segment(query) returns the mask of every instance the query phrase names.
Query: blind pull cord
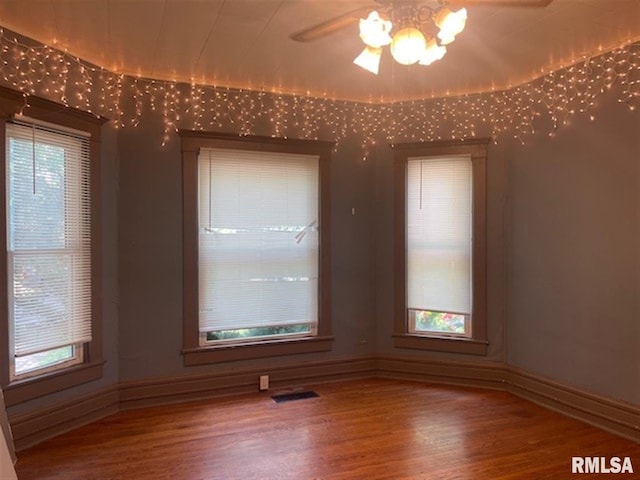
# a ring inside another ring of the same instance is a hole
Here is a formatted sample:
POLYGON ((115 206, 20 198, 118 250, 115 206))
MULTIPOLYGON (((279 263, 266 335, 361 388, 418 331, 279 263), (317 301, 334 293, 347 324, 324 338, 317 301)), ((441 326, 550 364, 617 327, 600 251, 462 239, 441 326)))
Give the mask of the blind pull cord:
POLYGON ((209 152, 209 183, 208 188, 209 186, 208 203, 209 203, 208 208, 208 222, 209 232, 212 228, 212 221, 211 223, 212 215, 212 162, 211 155, 209 152))
POLYGON ((32 124, 32 194, 35 195, 36 193, 36 133, 35 124, 32 124))
POLYGON ((420 175, 419 196, 419 209, 422 210, 423 200, 423 160, 421 160, 420 163, 420 175))

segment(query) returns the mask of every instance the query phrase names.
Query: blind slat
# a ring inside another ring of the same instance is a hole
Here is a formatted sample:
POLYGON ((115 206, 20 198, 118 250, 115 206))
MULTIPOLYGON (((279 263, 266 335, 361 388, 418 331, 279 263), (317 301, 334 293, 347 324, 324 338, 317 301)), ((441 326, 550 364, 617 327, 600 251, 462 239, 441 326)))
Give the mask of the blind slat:
POLYGON ((409 309, 442 311, 470 314, 472 298, 471 259, 472 249, 472 166, 470 157, 421 158, 413 157, 408 160, 407 173, 407 305, 409 309))
POLYGON ((286 325, 317 322, 318 262, 318 203, 319 161, 318 156, 220 149, 203 149, 199 155, 199 296, 201 332, 286 325))
POLYGON ((14 355, 18 357, 65 346, 91 341, 91 247, 89 149, 88 138, 73 135, 66 131, 57 133, 43 127, 8 123, 6 137, 8 209, 7 224, 8 268, 11 325, 14 355))

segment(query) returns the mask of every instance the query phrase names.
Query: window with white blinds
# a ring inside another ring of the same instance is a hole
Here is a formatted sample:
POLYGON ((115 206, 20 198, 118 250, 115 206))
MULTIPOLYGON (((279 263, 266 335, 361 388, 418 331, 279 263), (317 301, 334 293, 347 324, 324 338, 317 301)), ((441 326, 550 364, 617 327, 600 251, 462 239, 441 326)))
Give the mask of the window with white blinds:
POLYGON ((208 332, 304 325, 307 332, 314 333, 318 322, 319 224, 319 156, 310 155, 229 149, 201 148, 198 159, 199 328, 202 336, 208 332))
POLYGON ((91 308, 91 248, 89 148, 89 137, 63 130, 55 130, 43 125, 6 123, 7 254, 10 339, 16 366, 14 374, 40 367, 45 367, 59 359, 65 360, 74 355, 75 347, 92 340, 91 308), (19 362, 20 358, 32 357, 34 362, 19 362), (47 352, 54 352, 53 356, 42 356, 47 352))
POLYGON ((407 163, 407 310, 449 313, 467 316, 471 314, 472 302, 472 223, 473 215, 472 200, 472 164, 470 156, 454 156, 450 157, 410 157, 407 163))

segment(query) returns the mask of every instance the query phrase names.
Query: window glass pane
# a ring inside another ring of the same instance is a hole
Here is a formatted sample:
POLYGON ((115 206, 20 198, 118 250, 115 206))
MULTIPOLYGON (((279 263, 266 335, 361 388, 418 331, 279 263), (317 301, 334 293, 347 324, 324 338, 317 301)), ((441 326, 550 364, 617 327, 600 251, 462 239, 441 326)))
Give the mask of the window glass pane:
POLYGON ((469 331, 470 319, 469 315, 459 314, 447 312, 439 312, 423 310, 410 310, 409 313, 411 328, 411 333, 431 332, 436 333, 457 334, 469 336, 471 332, 469 331))
POLYGON ((15 358, 15 376, 33 371, 42 369, 71 360, 75 358, 75 350, 73 346, 67 346, 59 348, 15 358))
POLYGON ((260 337, 272 336, 283 336, 299 334, 312 333, 311 325, 307 324, 299 324, 297 325, 289 325, 268 327, 250 328, 230 330, 222 330, 207 332, 206 337, 207 341, 226 340, 237 340, 260 337))

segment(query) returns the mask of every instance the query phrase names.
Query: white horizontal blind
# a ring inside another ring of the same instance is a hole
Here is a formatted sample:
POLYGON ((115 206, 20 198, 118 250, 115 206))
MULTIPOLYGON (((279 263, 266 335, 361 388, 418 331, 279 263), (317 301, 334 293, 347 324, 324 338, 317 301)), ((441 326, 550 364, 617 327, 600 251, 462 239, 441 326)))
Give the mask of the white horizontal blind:
POLYGON ((317 325, 318 262, 319 234, 318 216, 319 186, 319 160, 317 156, 268 152, 218 149, 202 149, 198 157, 199 169, 199 324, 201 332, 287 325, 305 323, 317 325))
POLYGON ((409 309, 471 314, 472 284, 471 272, 472 246, 472 166, 470 157, 457 157, 439 158, 431 157, 423 158, 413 157, 408 160, 407 173, 407 304, 409 309))
POLYGON ((21 356, 91 340, 91 283, 89 143, 87 138, 38 126, 8 123, 6 136, 7 168, 7 222, 9 313, 14 355, 21 356))

